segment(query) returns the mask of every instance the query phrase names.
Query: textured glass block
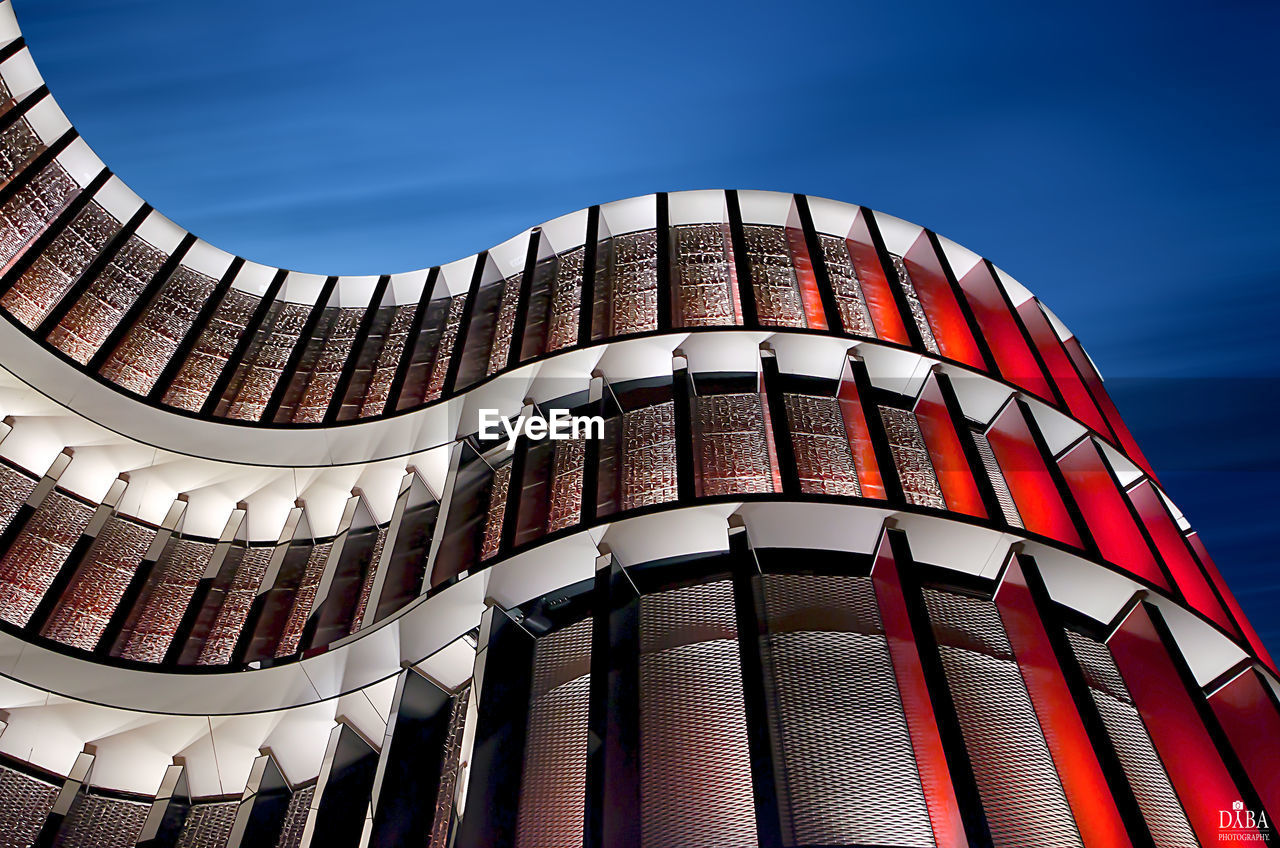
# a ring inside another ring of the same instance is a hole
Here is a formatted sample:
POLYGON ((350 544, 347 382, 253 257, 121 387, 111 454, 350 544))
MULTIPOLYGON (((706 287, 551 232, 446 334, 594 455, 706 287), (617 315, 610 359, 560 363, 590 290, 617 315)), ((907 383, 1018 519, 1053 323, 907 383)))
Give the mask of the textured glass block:
POLYGON ((0 619, 19 626, 25 626, 77 542, 93 514, 91 507, 55 490, 49 493, 33 513, 0 562, 0 619))
POLYGON ((38 481, 27 474, 0 462, 0 532, 5 529, 33 491, 38 481))
POLYGON ((168 256, 136 236, 130 236, 90 284, 88 288, 48 336, 48 342, 81 364, 86 364, 102 345, 166 260, 168 256))
POLYGON ((348 359, 366 311, 364 307, 325 308, 293 374, 275 419, 276 423, 318 423, 322 422, 348 359))
POLYGON ((481 559, 488 559, 497 554, 500 546, 506 506, 511 478, 511 463, 507 462, 494 469, 489 491, 481 553, 481 559))
POLYGON ((586 442, 582 439, 555 441, 552 469, 551 492, 547 521, 547 532, 553 532, 579 523, 581 515, 581 505, 583 486, 586 442))
POLYGON ((427 844, 429 848, 449 848, 449 835, 461 762, 461 755, 470 690, 466 688, 454 697, 446 741, 444 760, 437 793, 433 823, 427 844))
POLYGON ((728 580, 645 595, 640 600, 640 701, 639 705, 640 825, 642 848, 756 848, 757 839, 752 778, 733 591, 728 580))
POLYGON ((838 400, 833 397, 787 393, 784 397, 801 490, 805 494, 841 495, 857 497, 861 495, 854 459, 849 443, 838 400))
POLYGON ((1199 845, 1167 772, 1153 744, 1140 714, 1106 644, 1068 629, 1067 639, 1089 686, 1090 694, 1156 845, 1162 848, 1195 848, 1199 845))
POLYGON ((155 531, 120 516, 112 516, 98 534, 76 575, 68 586, 42 632, 45 637, 89 651, 95 648, 155 535, 155 531))
POLYGON ((200 410, 225 367, 246 327, 262 300, 258 296, 229 288, 164 396, 164 404, 195 412, 200 410))
POLYGON ((732 269, 732 254, 727 225, 715 224, 677 225, 671 228, 674 259, 675 308, 673 312, 673 324, 679 327, 692 327, 738 325, 742 323, 735 278, 732 269))
POLYGON ((797 278, 790 253, 785 229, 773 226, 747 224, 743 226, 747 255, 751 270, 751 281, 756 303, 757 315, 760 325, 805 328, 807 323, 797 278))
POLYGON ((889 442, 896 469, 908 503, 945 510, 946 505, 915 415, 910 411, 882 406, 879 408, 889 442))
POLYGON ((0 304, 15 318, 30 329, 36 328, 64 296, 79 276, 119 230, 121 223, 95 202, 90 201, 72 219, 64 230, 56 236, 1 299, 0 304))
POLYGON ((895 269, 898 286, 907 301, 912 318, 927 349, 934 354, 939 354, 940 350, 933 334, 926 314, 902 257, 890 254, 895 269))
POLYGON ((657 254, 656 231, 649 230, 608 238, 600 242, 597 251, 591 339, 595 340, 657 330, 657 254))
POLYGON ((81 794, 75 800, 53 844, 54 848, 134 848, 150 809, 150 803, 113 798, 94 794, 81 794))
POLYGON ((0 766, 0 848, 32 848, 55 801, 59 790, 58 786, 4 766, 0 766))
POLYGON ((78 185, 55 159, 40 171, 0 209, 0 270, 7 270, 13 261, 31 241, 41 234, 66 207, 80 190, 78 185))
POLYGON ((533 690, 529 708, 523 766, 523 778, 517 813, 516 848, 580 848, 583 844, 586 795, 590 666, 591 622, 589 618, 538 639, 534 649, 533 690))
POLYGON ((441 396, 447 376, 449 364, 458 335, 466 299, 466 295, 458 295, 450 299, 446 317, 446 322, 433 358, 433 362, 423 401, 433 401, 441 396))
POLYGON ((179 265, 104 365, 100 374, 123 388, 141 395, 147 394, 156 382, 190 329, 206 299, 212 294, 217 284, 216 279, 179 265))
POLYGON ((674 423, 674 406, 672 402, 665 402, 622 413, 622 510, 668 502, 677 499, 676 437, 674 423))
POLYGON ((948 684, 994 845, 1011 848, 1067 848, 1083 844, 1030 698, 994 602, 926 589, 924 597, 948 684))
POLYGON ((1011 526, 1020 528, 1024 527, 1004 476, 995 457, 989 441, 984 433, 977 431, 972 431, 972 436, 985 470, 994 490, 1002 512, 1006 520, 1011 526))
POLYGON ((177 539, 170 542, 152 574, 146 592, 141 600, 142 608, 126 637, 120 656, 132 660, 157 663, 162 661, 184 615, 188 604, 215 548, 211 543, 185 539, 177 539))
POLYGON ((301 638, 315 598, 332 543, 327 542, 314 546, 310 555, 301 581, 296 591, 294 603, 286 620, 275 654, 276 658, 289 656, 298 650, 301 638))
POLYGON ((842 325, 846 333, 875 338, 876 334, 846 240, 820 233, 819 238, 821 245, 829 282, 833 291, 840 314, 842 325))
POLYGON ((354 633, 360 630, 367 618, 368 604, 379 567, 388 532, 388 526, 382 526, 378 530, 362 583, 359 598, 349 632, 354 633))
POLYGON ((520 297, 523 273, 518 273, 505 279, 500 303, 495 321, 493 340, 489 353, 486 373, 491 375, 507 366, 520 297))
POLYGON ((697 492, 699 496, 714 496, 745 493, 766 493, 774 491, 772 470, 760 396, 754 393, 729 393, 694 397, 697 475, 697 492))
POLYGON ((255 421, 260 419, 286 367, 312 309, 311 305, 295 303, 276 302, 269 307, 268 314, 249 347, 217 409, 217 414, 234 419, 255 421))
POLYGON ((274 546, 253 546, 245 550, 197 659, 198 665, 218 665, 230 662, 233 652, 274 550, 274 546))
MULTIPOLYGON (((353 417, 364 418, 382 414, 388 402, 390 390, 407 342, 410 328, 417 310, 417 304, 390 308, 392 312, 390 323, 383 335, 371 333, 366 343, 366 350, 376 350, 377 354, 363 390, 358 370, 348 394, 352 404, 358 403, 358 414, 353 417)), ((345 420, 351 416, 340 413, 339 420, 345 420)))
POLYGON ((25 118, 19 118, 7 128, 0 132, 0 183, 6 183, 28 163, 42 152, 46 147, 25 118))
POLYGON ((577 345, 583 281, 584 248, 578 248, 559 255, 555 277, 552 283, 549 322, 546 346, 546 353, 577 345))
POLYGON ((761 579, 767 634, 759 640, 767 676, 766 687, 785 845, 887 845, 929 848, 936 843, 890 654, 870 577, 767 574, 761 579))
POLYGON ((315 792, 315 785, 313 784, 296 790, 291 797, 287 806, 284 824, 276 843, 276 848, 299 848, 304 832, 306 823, 315 792))
POLYGON ((191 806, 176 844, 175 848, 224 848, 230 835, 239 805, 238 800, 225 802, 197 803, 191 806))

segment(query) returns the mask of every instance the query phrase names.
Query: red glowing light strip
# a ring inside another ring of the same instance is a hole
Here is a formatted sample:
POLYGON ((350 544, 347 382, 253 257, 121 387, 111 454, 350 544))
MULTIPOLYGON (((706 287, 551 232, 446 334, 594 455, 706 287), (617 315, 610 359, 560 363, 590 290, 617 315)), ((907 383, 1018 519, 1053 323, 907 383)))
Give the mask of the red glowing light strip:
POLYGON ((785 231, 792 258, 808 328, 826 330, 828 326, 822 301, 812 263, 802 230, 788 225, 785 231))
POLYGON ((1001 375, 1011 382, 1052 403, 1056 400, 1054 393, 1009 307, 998 282, 994 279, 986 263, 980 260, 959 282, 979 327, 991 350, 1001 375))
POLYGON ((986 436, 1025 526, 1028 530, 1077 547, 1082 547, 1082 542, 1041 455, 1033 440, 1021 410, 1016 403, 1009 403, 988 429, 986 436))
POLYGON ((1086 385, 1127 455, 1151 477, 1156 478, 1155 473, 1130 432, 1105 388, 1103 381, 1076 338, 1072 335, 1062 343, 1083 378, 1086 385))
POLYGON ((1270 815, 1280 815, 1280 713, 1273 695, 1265 690, 1268 685, 1255 670, 1249 669, 1213 694, 1208 701, 1270 815))
POLYGON ((933 245, 926 232, 922 232, 903 258, 920 302, 928 319, 930 327, 943 355, 949 358, 985 371, 987 366, 950 283, 945 274, 933 245))
POLYGON ((906 346, 909 340, 903 320, 878 255, 873 245, 864 215, 860 210, 845 241, 878 338, 906 346))
POLYGON ((986 518, 987 514, 957 432, 954 427, 936 378, 932 373, 927 380, 914 406, 914 410, 948 509, 980 518, 986 518))
POLYGON ((1054 329, 1033 297, 1020 305, 1016 310, 1048 369, 1056 386, 1063 397, 1071 414, 1081 422, 1108 438, 1112 438, 1112 432, 1067 355, 1054 329))

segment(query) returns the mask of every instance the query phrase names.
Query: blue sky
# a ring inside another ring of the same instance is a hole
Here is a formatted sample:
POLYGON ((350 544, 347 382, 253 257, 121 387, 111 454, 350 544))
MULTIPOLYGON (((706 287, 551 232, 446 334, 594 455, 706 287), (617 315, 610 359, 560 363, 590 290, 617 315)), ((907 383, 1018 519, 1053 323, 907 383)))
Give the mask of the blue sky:
POLYGON ((731 187, 805 192, 865 204, 928 226, 988 256, 1039 294, 1083 339, 1173 497, 1198 528, 1273 651, 1280 648, 1280 561, 1277 369, 1272 352, 1280 306, 1280 66, 1273 60, 1280 7, 1270 2, 1061 4, 840 2, 449 3, 378 0, 179 3, 150 0, 14 0, 19 21, 50 88, 90 144, 137 192, 182 225, 224 248, 267 263, 326 273, 382 273, 440 264, 489 246, 536 222, 595 203, 658 190, 731 187))

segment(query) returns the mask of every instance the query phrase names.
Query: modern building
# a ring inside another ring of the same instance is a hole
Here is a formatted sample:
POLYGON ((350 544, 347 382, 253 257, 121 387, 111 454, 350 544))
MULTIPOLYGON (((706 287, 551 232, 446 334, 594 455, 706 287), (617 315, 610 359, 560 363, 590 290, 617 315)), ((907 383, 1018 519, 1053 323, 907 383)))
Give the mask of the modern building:
POLYGON ((258 265, 212 247, 145 204, 91 152, 44 87, 6 2, 0 5, 0 811, 0 846, 514 846, 518 848, 705 848, 869 846, 1190 846, 1262 839, 1280 810, 1280 702, 1276 667, 1188 522, 1166 495, 1076 337, 1028 290, 989 261, 932 231, 862 207, 797 195, 732 190, 656 194, 597 206, 547 222, 477 255, 415 273, 329 278, 258 265), (599 420, 601 430, 563 439, 478 435, 483 410, 530 420, 565 412, 599 420))

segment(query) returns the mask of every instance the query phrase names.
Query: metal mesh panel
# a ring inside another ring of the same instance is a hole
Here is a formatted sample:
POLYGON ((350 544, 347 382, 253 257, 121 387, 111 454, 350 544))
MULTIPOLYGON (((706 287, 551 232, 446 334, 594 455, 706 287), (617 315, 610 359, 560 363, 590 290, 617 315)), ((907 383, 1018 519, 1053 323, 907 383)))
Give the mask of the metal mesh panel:
POLYGON ((54 842, 54 848, 134 848, 149 811, 150 804, 82 793, 75 801, 54 842))
POLYGON ((223 848, 230 834, 239 805, 237 801, 202 803, 195 804, 191 807, 177 842, 175 848, 223 848))
POLYGON ((972 435, 983 465, 995 492, 996 497, 1006 521, 1012 526, 1020 528, 1024 526, 1022 522, 1004 476, 995 457, 989 442, 985 434, 977 431, 972 431, 972 435))
POLYGON ((855 464, 845 428, 838 400, 832 397, 787 393, 784 397, 801 490, 805 493, 851 496, 857 497, 861 495, 855 464))
POLYGON ((768 440, 765 431, 761 397, 755 393, 729 393, 695 397, 694 409, 696 425, 698 470, 698 495, 711 496, 745 493, 768 493, 774 490, 768 440))
POLYGON ((675 326, 692 327, 734 325, 741 323, 736 291, 730 265, 730 254, 727 226, 718 224, 675 225, 671 230, 675 259, 676 310, 673 317, 675 326))
POLYGON ((323 318, 318 324, 296 369, 275 420, 299 423, 320 423, 324 418, 346 363, 351 355, 355 339, 366 312, 365 307, 325 308, 323 318))
POLYGON ((986 816, 995 846, 1059 848, 1083 845, 997 610, 993 602, 925 589, 925 600, 986 816))
POLYGON ((312 309, 312 305, 276 302, 270 307, 268 316, 256 335, 219 406, 219 413, 235 419, 256 421, 260 419, 280 379, 312 309))
POLYGON ((890 445, 894 463, 908 503, 942 509, 947 508, 914 412, 881 405, 879 409, 890 445))
POLYGON ((459 773, 461 752, 470 692, 468 687, 454 697, 447 735, 445 755, 437 793, 433 822, 427 848, 447 848, 459 773))
POLYGON ((870 578, 841 576, 765 575, 762 580, 768 634, 760 640, 770 684, 769 708, 787 845, 855 845, 934 846, 933 833, 901 701, 870 578))
POLYGON ((90 548, 77 574, 64 593, 43 631, 43 636, 86 650, 94 649, 154 537, 155 531, 119 516, 113 516, 105 525, 90 548))
POLYGON ((302 838, 311 803, 315 793, 315 784, 295 790, 289 801, 282 829, 276 843, 276 848, 299 848, 302 838))
POLYGON ((940 350, 933 333, 924 309, 907 269, 904 260, 901 256, 891 255, 891 259, 896 273, 896 281, 907 302, 912 319, 919 332, 925 347, 934 354, 939 354, 940 350))
POLYGON ((51 491, 33 513, 18 537, 0 561, 0 618, 10 623, 25 627, 94 513, 90 507, 57 491, 51 491))
POLYGON ((1160 848, 1192 848, 1199 845, 1141 718, 1105 644, 1073 631, 1067 631, 1068 640, 1089 685, 1090 692, 1156 845, 1160 848))
POLYGON ((600 311, 599 320, 593 320, 593 339, 657 330, 657 248, 655 230, 648 230, 611 237, 601 242, 595 282, 596 292, 596 308, 600 311))
POLYGON ((331 541, 313 546, 302 579, 295 593, 294 602, 284 626, 275 653, 276 657, 289 656, 298 650, 300 640, 316 594, 332 544, 331 541))
POLYGON ((674 404, 669 401, 622 413, 622 510, 672 501, 677 497, 676 453, 674 419, 674 404))
POLYGON ((9 768, 0 766, 0 848, 31 848, 35 841, 56 799, 59 789, 54 785, 9 768))
POLYGON ((204 665, 226 664, 231 660, 234 649, 274 550, 273 546, 255 546, 247 549, 242 557, 197 660, 197 664, 204 665))
POLYGON ((399 363, 403 355, 409 332, 417 310, 416 303, 404 306, 396 307, 388 330, 377 357, 360 409, 358 417, 362 418, 382 414, 389 399, 390 389, 399 363))
POLYGON ((501 300, 495 321, 493 341, 490 349, 486 373, 491 375, 507 366, 521 292, 523 272, 505 278, 501 300))
POLYGON ((189 602, 215 548, 211 543, 180 539, 172 542, 156 566, 152 585, 139 615, 120 654, 124 658, 148 662, 161 662, 178 628, 189 602))
POLYGON ((761 325, 805 328, 807 323, 798 283, 788 244, 786 231, 782 227, 747 224, 743 226, 747 257, 751 270, 751 282, 755 298, 758 318, 761 325))
POLYGON ((226 293, 164 396, 164 404, 191 411, 199 411, 225 368, 244 330, 261 301, 258 296, 231 288, 226 293))
POLYGON ((586 444, 585 439, 569 439, 555 442, 552 469, 551 494, 547 520, 547 531, 551 532, 575 525, 580 521, 586 444))
POLYGON ((23 472, 0 463, 0 530, 7 528, 11 521, 33 491, 38 481, 34 478, 23 472))
POLYGON ((48 342, 81 364, 86 364, 116 326, 166 260, 167 255, 136 235, 129 237, 105 266, 85 292, 48 336, 48 342))
POLYGON ((117 347, 102 369, 100 374, 124 388, 139 394, 146 394, 155 384, 194 322, 200 309, 217 285, 215 279, 180 265, 169 278, 160 292, 117 347))
POLYGON ((752 781, 733 594, 728 580, 644 596, 640 602, 640 691, 641 845, 645 848, 746 848, 757 844, 752 781))
POLYGON ((90 201, 51 242, 0 300, 0 304, 16 319, 30 329, 36 328, 64 296, 78 277, 120 228, 121 223, 95 202, 90 201))
POLYGON ((517 828, 516 848, 580 848, 583 840, 587 761, 590 646, 592 622, 589 618, 539 639, 534 652, 533 686, 527 730, 517 828))

